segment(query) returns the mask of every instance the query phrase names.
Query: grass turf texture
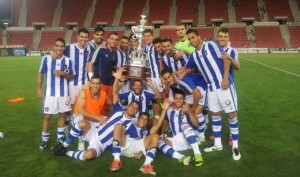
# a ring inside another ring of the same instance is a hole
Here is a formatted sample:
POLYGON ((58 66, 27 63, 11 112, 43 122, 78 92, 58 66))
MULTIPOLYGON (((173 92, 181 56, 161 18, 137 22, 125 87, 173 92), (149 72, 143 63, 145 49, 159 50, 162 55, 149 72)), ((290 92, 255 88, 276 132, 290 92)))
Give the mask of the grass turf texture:
MULTIPOLYGON (((228 121, 223 117, 223 128, 222 132, 223 150, 219 152, 207 153, 203 152, 203 148, 209 146, 213 141, 207 139, 205 143, 200 146, 204 159, 204 164, 200 167, 189 166, 185 168, 176 161, 158 152, 154 164, 157 175, 166 177, 171 176, 247 176, 251 177, 270 176, 298 176, 300 172, 299 166, 300 152, 299 115, 300 91, 300 77, 292 75, 252 62, 256 61, 300 75, 300 63, 299 54, 240 54, 241 69, 235 75, 237 94, 238 92, 239 111, 238 115, 240 130, 240 146, 242 157, 240 161, 233 161, 231 149, 227 144, 228 134, 228 121)), ((55 157, 48 151, 40 151, 42 117, 41 110, 42 101, 36 97, 36 77, 41 57, 14 57, 5 58, 1 57, 0 62, 0 131, 6 135, 0 141, 0 177, 49 177, 58 176, 63 177, 126 176, 131 177, 146 176, 138 171, 144 160, 138 160, 122 157, 123 167, 120 173, 110 173, 108 169, 113 159, 110 151, 107 151, 95 160, 85 162, 63 157, 55 157), (17 97, 25 97, 26 101, 19 103, 10 103, 6 100, 17 97)), ((50 147, 56 145, 56 134, 57 116, 53 116, 52 121, 50 147)), ((209 127, 206 136, 210 134, 212 128, 209 127)), ((192 155, 192 151, 186 151, 185 154, 192 155)), ((71 147, 75 149, 76 143, 71 147)))

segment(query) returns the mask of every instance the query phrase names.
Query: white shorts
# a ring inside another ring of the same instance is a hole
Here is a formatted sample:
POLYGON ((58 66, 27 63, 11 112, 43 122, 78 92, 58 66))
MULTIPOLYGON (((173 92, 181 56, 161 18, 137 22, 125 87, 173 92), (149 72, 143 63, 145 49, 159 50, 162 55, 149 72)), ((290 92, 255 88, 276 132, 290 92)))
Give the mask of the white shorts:
POLYGON ((89 144, 88 148, 86 149, 92 149, 92 148, 96 150, 97 154, 97 157, 101 155, 104 150, 103 145, 101 144, 99 139, 98 136, 99 127, 94 124, 90 122, 91 123, 91 127, 89 131, 87 132, 88 133, 82 136, 84 141, 88 142, 89 144))
POLYGON ((182 151, 190 149, 192 149, 191 145, 189 144, 183 134, 184 133, 180 133, 175 136, 170 138, 167 138, 167 139, 172 142, 172 146, 175 151, 182 151))
MULTIPOLYGON (((72 121, 73 125, 77 124, 80 120, 84 120, 84 116, 80 114, 73 114, 72 121)), ((96 126, 100 126, 100 123, 95 121, 96 122, 92 121, 90 121, 86 120, 92 125, 90 126, 98 127, 96 126)))
POLYGON ((144 139, 135 139, 128 137, 126 137, 126 143, 124 147, 121 147, 121 155, 128 157, 134 157, 134 153, 142 152, 145 156, 146 152, 146 150, 144 144, 144 139))
MULTIPOLYGON (((207 104, 207 91, 203 90, 201 87, 197 87, 199 90, 201 94, 201 97, 198 103, 199 105, 204 106, 207 104)), ((188 94, 190 95, 185 95, 185 102, 189 104, 193 104, 194 102, 194 98, 192 94, 188 94)), ((169 89, 169 100, 172 102, 174 102, 174 98, 172 89, 169 89)))
POLYGON ((76 99, 79 93, 82 89, 83 87, 82 85, 76 86, 75 86, 71 84, 69 86, 69 93, 70 97, 72 106, 74 103, 75 105, 76 99))
MULTIPOLYGON (((152 83, 155 89, 156 88, 160 93, 163 92, 163 87, 162 86, 161 79, 159 78, 151 78, 152 83)), ((148 86, 148 90, 153 91, 151 92, 156 93, 149 87, 148 86)))
POLYGON ((43 113, 46 114, 51 114, 64 113, 70 111, 71 111, 71 107, 70 100, 69 96, 63 97, 57 97, 49 96, 45 96, 43 106, 43 113))
POLYGON ((223 110, 227 113, 235 112, 238 110, 237 105, 237 97, 234 85, 232 83, 229 88, 225 90, 221 88, 213 91, 208 92, 208 106, 210 111, 213 112, 219 112, 223 110))

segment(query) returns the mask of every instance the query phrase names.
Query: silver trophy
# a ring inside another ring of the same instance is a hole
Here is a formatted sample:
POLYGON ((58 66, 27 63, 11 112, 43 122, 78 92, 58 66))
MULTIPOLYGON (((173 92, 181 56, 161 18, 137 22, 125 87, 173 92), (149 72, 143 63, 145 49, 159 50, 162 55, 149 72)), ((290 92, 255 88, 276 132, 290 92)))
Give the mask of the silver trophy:
POLYGON ((127 66, 127 77, 130 79, 144 79, 150 75, 150 70, 148 66, 147 56, 142 47, 143 37, 143 31, 148 28, 152 28, 153 27, 145 26, 146 21, 146 17, 145 15, 141 15, 140 25, 134 26, 132 26, 133 38, 137 40, 138 44, 138 47, 133 50, 129 57, 129 61, 127 66))

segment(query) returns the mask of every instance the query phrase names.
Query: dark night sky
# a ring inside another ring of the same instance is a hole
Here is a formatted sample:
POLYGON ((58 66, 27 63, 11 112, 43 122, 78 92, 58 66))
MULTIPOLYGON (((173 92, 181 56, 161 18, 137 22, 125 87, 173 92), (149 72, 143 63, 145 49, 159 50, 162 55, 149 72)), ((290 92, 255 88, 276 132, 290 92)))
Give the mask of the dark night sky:
POLYGON ((0 20, 10 20, 11 18, 11 1, 13 0, 0 0, 0 20))

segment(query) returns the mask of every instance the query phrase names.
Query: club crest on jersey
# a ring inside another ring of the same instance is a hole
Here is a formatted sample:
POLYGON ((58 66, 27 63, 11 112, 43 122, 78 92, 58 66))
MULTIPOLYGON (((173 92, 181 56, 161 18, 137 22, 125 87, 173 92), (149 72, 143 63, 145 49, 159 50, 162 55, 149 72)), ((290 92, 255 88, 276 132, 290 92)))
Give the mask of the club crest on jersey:
POLYGON ((147 130, 143 130, 142 133, 144 136, 147 134, 147 130))
POLYGON ((204 54, 206 57, 207 55, 207 51, 205 49, 204 54))
POLYGON ((230 100, 226 100, 225 103, 226 105, 230 105, 231 103, 231 101, 230 100))
POLYGON ((65 105, 70 105, 70 101, 67 100, 65 103, 65 105))
POLYGON ((62 67, 64 68, 64 73, 69 74, 69 70, 67 65, 66 64, 62 67))

